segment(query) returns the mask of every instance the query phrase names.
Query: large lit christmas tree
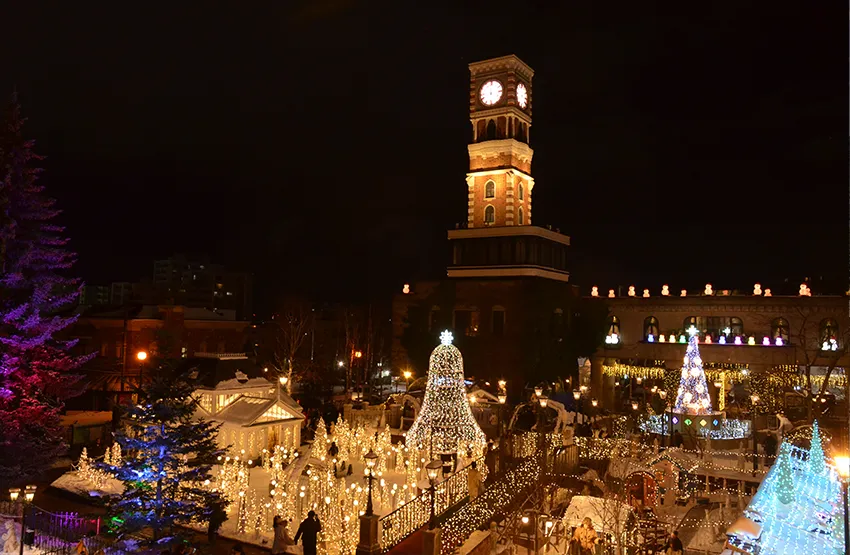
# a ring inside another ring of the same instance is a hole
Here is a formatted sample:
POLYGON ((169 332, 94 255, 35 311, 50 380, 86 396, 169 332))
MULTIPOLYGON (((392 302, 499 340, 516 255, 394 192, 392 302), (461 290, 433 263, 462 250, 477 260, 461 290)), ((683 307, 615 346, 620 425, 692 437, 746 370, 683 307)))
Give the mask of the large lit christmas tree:
POLYGON ((690 336, 682 368, 679 388, 675 406, 675 412, 694 415, 711 414, 712 408, 706 379, 698 346, 698 336, 696 328, 692 326, 688 331, 690 336))
POLYGON ((430 358, 426 390, 421 410, 406 436, 406 444, 430 453, 431 455, 457 453, 459 449, 472 449, 474 453, 481 453, 486 446, 486 436, 478 425, 471 411, 464 381, 463 359, 460 352, 452 343, 453 338, 451 332, 445 331, 441 335, 441 344, 434 349, 430 358))
POLYGON ((42 158, 33 152, 33 142, 24 138, 22 132, 23 123, 18 102, 13 98, 0 131, 0 424, 0 486, 19 484, 40 475, 65 452, 65 431, 59 423, 63 400, 76 395, 79 378, 72 372, 91 357, 72 356, 69 352, 76 342, 59 340, 56 336, 76 320, 74 316, 63 316, 63 312, 73 305, 79 293, 80 283, 61 274, 74 263, 74 254, 64 249, 67 240, 62 235, 63 229, 52 222, 60 211, 37 181, 40 171, 36 164, 42 158))
POLYGON ((824 474, 826 467, 825 458, 817 420, 813 422, 808 464, 810 472, 815 475, 820 475, 824 474))
MULTIPOLYGON (((123 431, 116 434, 116 440, 126 454, 120 465, 107 468, 126 486, 122 496, 110 502, 110 511, 120 524, 120 533, 125 534, 150 529, 159 545, 169 545, 180 533, 178 526, 202 523, 224 510, 226 502, 221 493, 207 486, 213 479, 211 469, 223 453, 217 442, 219 424, 195 419, 196 403, 192 397, 194 389, 185 376, 177 371, 177 361, 167 356, 154 358, 150 374, 151 379, 140 388, 138 404, 126 407, 123 431)), ((170 353, 161 339, 158 348, 160 353, 170 353)))

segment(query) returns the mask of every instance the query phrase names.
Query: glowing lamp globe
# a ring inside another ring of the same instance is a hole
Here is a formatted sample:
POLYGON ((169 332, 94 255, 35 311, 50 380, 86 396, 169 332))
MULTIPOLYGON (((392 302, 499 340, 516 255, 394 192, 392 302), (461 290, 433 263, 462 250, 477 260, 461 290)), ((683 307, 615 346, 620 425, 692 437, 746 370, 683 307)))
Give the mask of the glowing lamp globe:
POLYGON ((141 361, 145 361, 148 357, 148 353, 145 351, 138 351, 136 355, 137 360, 141 361))
POLYGON ((637 402, 633 402, 632 405, 632 409, 634 410, 638 410, 639 404, 637 402))
POLYGON ((426 465, 426 471, 429 481, 434 482, 437 478, 442 467, 442 461, 438 459, 434 459, 426 465))
POLYGON ((843 455, 839 455, 834 457, 835 466, 838 473, 843 479, 847 480, 848 477, 850 477, 850 456, 843 455))
POLYGON ((504 394, 499 394, 498 396, 498 400, 499 404, 505 404, 506 402, 507 396, 504 394))
POLYGON ((542 408, 546 408, 548 404, 548 398, 544 396, 542 397, 540 397, 539 400, 540 405, 542 408))
POLYGON ((20 488, 10 488, 9 490, 10 500, 15 503, 18 499, 20 494, 20 488))
POLYGON ((598 405, 598 400, 595 398, 594 397, 591 401, 591 403, 593 407, 597 407, 598 405))
POLYGON ((574 390, 573 392, 573 396, 575 400, 576 400, 580 399, 581 395, 581 392, 578 390, 574 390))
POLYGON ((536 386, 534 389, 535 394, 538 398, 539 397, 543 394, 543 390, 542 386, 536 386))

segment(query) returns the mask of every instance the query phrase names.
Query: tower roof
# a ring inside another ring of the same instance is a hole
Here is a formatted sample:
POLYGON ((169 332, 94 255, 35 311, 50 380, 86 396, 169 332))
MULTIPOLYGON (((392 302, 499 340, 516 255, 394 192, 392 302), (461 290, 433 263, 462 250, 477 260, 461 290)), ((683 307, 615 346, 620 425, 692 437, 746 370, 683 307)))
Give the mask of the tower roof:
POLYGON ((530 80, 534 74, 534 70, 514 54, 510 54, 502 57, 493 58, 471 63, 469 65, 470 72, 474 74, 509 69, 513 69, 530 80))

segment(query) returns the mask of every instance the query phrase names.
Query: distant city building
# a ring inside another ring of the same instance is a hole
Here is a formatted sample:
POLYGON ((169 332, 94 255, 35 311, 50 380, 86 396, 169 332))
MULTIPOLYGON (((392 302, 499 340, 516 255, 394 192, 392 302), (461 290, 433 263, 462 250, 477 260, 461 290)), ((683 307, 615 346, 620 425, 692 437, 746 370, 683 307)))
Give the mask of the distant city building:
POLYGON ((110 304, 110 288, 107 286, 91 285, 87 285, 82 288, 78 301, 80 305, 91 306, 98 306, 110 304))
POLYGON ((152 286, 156 301, 188 306, 208 308, 212 310, 235 310, 238 318, 250 319, 252 315, 252 279, 249 273, 228 271, 222 265, 210 263, 207 257, 189 258, 183 255, 177 255, 154 262, 152 286))
POLYGON ((116 306, 122 306, 132 302, 133 286, 130 282, 114 282, 111 286, 109 301, 109 304, 116 306))

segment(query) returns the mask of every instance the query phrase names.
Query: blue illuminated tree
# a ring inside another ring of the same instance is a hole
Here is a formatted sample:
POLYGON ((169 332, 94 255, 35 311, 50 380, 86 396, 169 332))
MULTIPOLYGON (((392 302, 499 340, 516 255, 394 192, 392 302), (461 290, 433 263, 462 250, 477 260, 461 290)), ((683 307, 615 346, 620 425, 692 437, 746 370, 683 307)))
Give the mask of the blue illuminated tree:
POLYGON ((155 541, 160 545, 171 543, 179 534, 176 526, 205 521, 225 506, 224 497, 204 484, 213 481, 212 467, 223 453, 216 442, 220 424, 195 419, 196 403, 192 397, 194 388, 189 382, 188 376, 177 371, 177 359, 169 358, 165 340, 161 339, 157 349, 166 356, 155 356, 148 374, 151 379, 140 387, 138 404, 127 406, 122 430, 116 434, 116 440, 126 454, 120 466, 108 468, 124 483, 125 491, 121 496, 110 501, 110 513, 119 524, 119 533, 123 535, 148 528, 153 531, 155 541))
POLYGON ((810 444, 809 459, 808 458, 809 469, 812 474, 821 475, 825 472, 826 468, 825 458, 817 420, 814 420, 812 428, 812 435, 810 444))
POLYGON ((688 330, 690 336, 683 363, 675 408, 675 412, 690 414, 711 414, 712 408, 707 383, 698 346, 698 336, 696 328, 692 327, 688 330))
POLYGON ((784 505, 789 505, 794 502, 795 498, 794 481, 793 470, 790 458, 790 449, 787 443, 783 442, 781 446, 776 465, 776 476, 774 486, 774 492, 777 500, 784 505))
POLYGON ((63 340, 58 335, 77 319, 65 313, 74 303, 79 293, 80 283, 62 274, 73 265, 75 255, 64 248, 67 240, 63 235, 63 228, 53 222, 59 211, 38 181, 40 156, 33 151, 34 142, 24 138, 20 106, 13 97, 0 128, 0 486, 19 484, 39 476, 66 451, 65 430, 60 423, 63 401, 80 393, 78 367, 92 357, 70 354, 76 342, 63 340))

